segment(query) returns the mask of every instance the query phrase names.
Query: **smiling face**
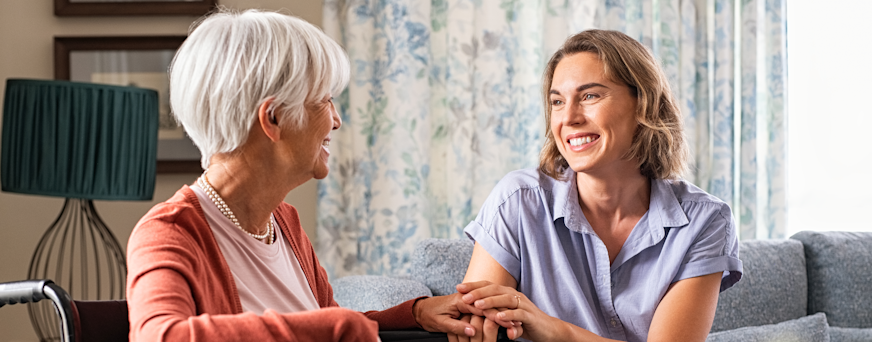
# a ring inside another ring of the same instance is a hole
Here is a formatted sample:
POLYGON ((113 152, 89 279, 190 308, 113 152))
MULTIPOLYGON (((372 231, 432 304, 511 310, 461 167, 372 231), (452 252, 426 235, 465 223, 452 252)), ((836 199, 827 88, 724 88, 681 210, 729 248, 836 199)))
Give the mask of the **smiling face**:
POLYGON ((574 171, 594 175, 612 175, 626 173, 629 169, 638 172, 637 162, 624 158, 631 147, 638 124, 635 116, 638 101, 627 85, 614 82, 606 77, 603 64, 595 53, 582 52, 566 56, 557 64, 549 93, 549 99, 551 106, 550 128, 558 150, 574 171))
POLYGON ((329 148, 331 131, 339 128, 342 122, 333 104, 332 97, 328 96, 321 100, 305 106, 307 118, 306 123, 294 134, 290 135, 291 145, 291 150, 294 154, 294 164, 302 168, 311 167, 312 176, 316 179, 322 179, 326 177, 329 171, 328 160, 330 153, 329 148))

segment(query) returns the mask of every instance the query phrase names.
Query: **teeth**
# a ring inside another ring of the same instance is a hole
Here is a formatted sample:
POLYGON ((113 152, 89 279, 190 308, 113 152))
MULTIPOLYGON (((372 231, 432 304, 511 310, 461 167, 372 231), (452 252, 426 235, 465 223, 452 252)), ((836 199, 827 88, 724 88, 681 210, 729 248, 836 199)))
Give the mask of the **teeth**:
POLYGON ((586 136, 584 137, 569 139, 569 142, 571 146, 578 146, 592 142, 594 140, 592 136, 586 136))
POLYGON ((329 140, 325 140, 322 142, 322 146, 329 147, 330 143, 330 141, 329 140))

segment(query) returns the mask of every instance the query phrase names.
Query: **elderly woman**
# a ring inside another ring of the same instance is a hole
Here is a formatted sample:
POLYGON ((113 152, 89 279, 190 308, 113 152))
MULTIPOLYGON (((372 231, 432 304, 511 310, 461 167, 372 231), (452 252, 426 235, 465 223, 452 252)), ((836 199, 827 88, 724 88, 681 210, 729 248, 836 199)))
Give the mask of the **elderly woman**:
POLYGON ((178 51, 170 69, 172 110, 202 154, 202 165, 208 170, 190 186, 183 186, 172 198, 155 206, 138 223, 129 239, 127 293, 132 341, 185 340, 220 341, 324 341, 347 340, 376 341, 378 329, 422 327, 435 332, 472 333, 472 326, 456 319, 459 307, 466 307, 458 296, 413 299, 385 311, 361 313, 337 307, 329 282, 301 226, 296 209, 282 200, 294 188, 312 178, 323 179, 328 172, 330 133, 342 125, 331 98, 345 87, 349 77, 349 61, 339 46, 314 26, 299 19, 280 14, 255 11, 235 13, 224 10, 201 21, 178 51))
MULTIPOLYGON (((589 30, 570 37, 549 61, 544 74, 545 119, 549 127, 538 168, 511 172, 496 186, 475 220, 464 230, 476 244, 464 282, 457 287, 465 302, 485 311, 486 318, 468 315, 462 319, 483 328, 483 338, 491 340, 498 324, 508 328, 509 338, 521 337, 537 341, 704 341, 712 324, 719 293, 739 281, 743 267, 738 257, 738 241, 729 206, 680 178, 689 158, 679 112, 665 76, 652 55, 639 43, 618 31, 589 30)), ((452 340, 467 340, 467 336, 452 336, 452 340)))

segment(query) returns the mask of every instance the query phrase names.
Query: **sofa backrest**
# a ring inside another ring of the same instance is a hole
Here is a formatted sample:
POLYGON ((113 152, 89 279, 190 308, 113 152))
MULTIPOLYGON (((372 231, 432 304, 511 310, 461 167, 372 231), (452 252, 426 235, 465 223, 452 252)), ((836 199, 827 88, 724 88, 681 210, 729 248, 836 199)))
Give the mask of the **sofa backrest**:
POLYGON ((743 327, 777 323, 802 317, 807 314, 807 305, 808 291, 805 258, 802 244, 795 240, 782 239, 778 240, 749 240, 740 242, 739 257, 743 263, 743 278, 731 288, 720 294, 715 317, 711 331, 715 332, 743 327))
POLYGON ((872 328, 872 233, 836 232, 815 232, 805 231, 796 234, 790 238, 800 241, 804 246, 808 277, 808 313, 825 312, 830 326, 849 328, 872 328))
POLYGON ((435 296, 451 294, 456 292, 456 285, 461 283, 468 267, 474 245, 470 239, 444 239, 430 238, 419 242, 412 258, 411 278, 420 282, 429 288, 435 296))

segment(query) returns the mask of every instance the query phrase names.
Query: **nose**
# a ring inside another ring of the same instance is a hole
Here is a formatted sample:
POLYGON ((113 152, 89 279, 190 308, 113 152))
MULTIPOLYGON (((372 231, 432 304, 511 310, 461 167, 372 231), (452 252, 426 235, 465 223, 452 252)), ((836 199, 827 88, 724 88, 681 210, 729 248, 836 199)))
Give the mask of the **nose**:
POLYGON ((332 129, 334 130, 338 130, 341 126, 342 124, 342 120, 333 102, 331 100, 331 116, 333 121, 333 125, 332 129))
POLYGON ((586 120, 583 106, 577 101, 570 101, 565 105, 565 109, 563 115, 562 121, 564 126, 571 126, 583 124, 586 120))

